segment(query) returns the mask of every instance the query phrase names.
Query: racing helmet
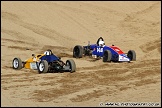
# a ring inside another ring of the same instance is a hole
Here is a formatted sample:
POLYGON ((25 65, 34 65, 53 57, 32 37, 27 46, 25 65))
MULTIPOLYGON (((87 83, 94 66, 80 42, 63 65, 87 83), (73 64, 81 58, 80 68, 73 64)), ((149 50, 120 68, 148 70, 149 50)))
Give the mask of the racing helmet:
POLYGON ((104 46, 105 45, 104 41, 99 41, 99 46, 104 46))
POLYGON ((45 55, 51 55, 51 52, 47 50, 47 51, 44 52, 45 55))

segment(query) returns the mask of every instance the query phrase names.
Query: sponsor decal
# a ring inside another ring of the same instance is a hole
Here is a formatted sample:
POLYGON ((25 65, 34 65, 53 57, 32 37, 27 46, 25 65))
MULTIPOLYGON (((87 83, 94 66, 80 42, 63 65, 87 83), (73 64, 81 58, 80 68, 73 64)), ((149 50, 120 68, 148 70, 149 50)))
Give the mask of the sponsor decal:
POLYGON ((123 56, 119 55, 119 61, 129 61, 129 59, 123 56))
POLYGON ((30 62, 30 68, 33 69, 37 69, 37 67, 36 62, 32 62, 31 64, 30 62))

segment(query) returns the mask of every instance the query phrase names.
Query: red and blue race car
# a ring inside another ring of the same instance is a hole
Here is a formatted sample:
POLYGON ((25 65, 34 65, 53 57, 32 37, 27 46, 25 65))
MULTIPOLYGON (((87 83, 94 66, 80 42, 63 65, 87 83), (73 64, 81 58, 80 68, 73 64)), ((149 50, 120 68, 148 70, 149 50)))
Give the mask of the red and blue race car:
POLYGON ((118 47, 113 45, 111 46, 106 46, 104 43, 104 41, 102 37, 100 37, 97 41, 97 43, 95 44, 89 44, 89 42, 87 46, 76 45, 73 49, 73 57, 76 58, 82 58, 84 56, 91 56, 95 58, 102 58, 103 60, 103 62, 111 62, 109 61, 118 62, 118 61, 125 62, 136 61, 136 54, 134 50, 130 50, 126 53, 125 53, 118 47))

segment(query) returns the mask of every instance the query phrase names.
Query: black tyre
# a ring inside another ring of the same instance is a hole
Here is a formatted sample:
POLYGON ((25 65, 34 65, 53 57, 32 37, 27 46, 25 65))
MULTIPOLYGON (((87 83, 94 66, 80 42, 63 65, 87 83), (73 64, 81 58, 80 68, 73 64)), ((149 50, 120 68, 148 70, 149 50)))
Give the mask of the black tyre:
POLYGON ((112 57, 112 54, 110 50, 105 50, 103 56, 103 62, 110 62, 112 57))
POLYGON ((76 70, 76 65, 73 59, 70 59, 66 61, 66 66, 70 66, 70 72, 75 72, 76 70))
POLYGON ((18 69, 16 70, 22 69, 23 65, 21 59, 19 58, 14 58, 12 63, 13 69, 18 69))
POLYGON ((82 58, 83 52, 83 47, 79 45, 76 45, 73 50, 73 57, 78 58, 82 58))
POLYGON ((127 55, 128 57, 129 59, 130 57, 130 61, 136 61, 136 54, 134 50, 129 50, 127 55))
POLYGON ((46 60, 42 60, 39 64, 38 69, 39 73, 47 73, 48 71, 48 62, 46 60))

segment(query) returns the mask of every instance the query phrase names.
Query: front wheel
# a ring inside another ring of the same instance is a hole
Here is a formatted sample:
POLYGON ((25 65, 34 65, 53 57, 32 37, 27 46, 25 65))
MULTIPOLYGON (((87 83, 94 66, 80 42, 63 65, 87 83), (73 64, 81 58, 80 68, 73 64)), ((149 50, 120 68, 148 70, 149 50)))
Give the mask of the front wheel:
POLYGON ((22 69, 23 65, 21 59, 19 58, 14 58, 12 63, 13 69, 17 69, 18 70, 22 69))
POLYGON ((70 70, 70 72, 75 72, 76 70, 76 65, 74 61, 74 60, 71 59, 66 61, 66 66, 69 66, 70 70))
POLYGON ((127 55, 131 62, 132 61, 136 61, 136 54, 134 50, 129 50, 127 55))
POLYGON ((38 69, 39 73, 47 73, 48 69, 48 62, 46 60, 42 60, 39 64, 38 69))
POLYGON ((112 57, 112 54, 110 50, 105 50, 103 56, 103 62, 110 62, 112 57))

